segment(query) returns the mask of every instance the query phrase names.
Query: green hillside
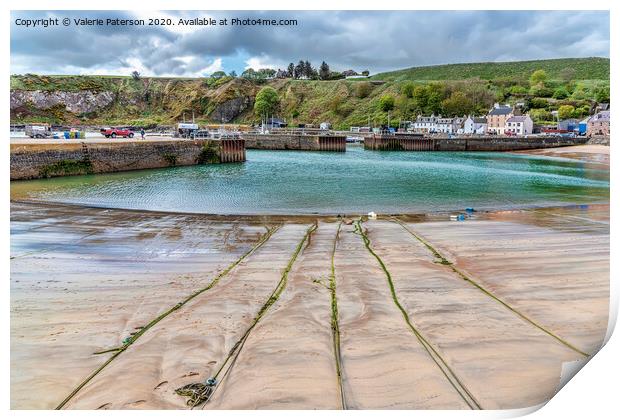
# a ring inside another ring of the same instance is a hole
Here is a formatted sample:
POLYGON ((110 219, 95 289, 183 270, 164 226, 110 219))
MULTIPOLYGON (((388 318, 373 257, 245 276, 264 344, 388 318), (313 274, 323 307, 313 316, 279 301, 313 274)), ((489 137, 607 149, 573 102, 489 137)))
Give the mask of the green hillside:
POLYGON ((151 127, 172 124, 193 114, 200 123, 229 123, 252 124, 261 120, 254 110, 255 97, 262 89, 269 87, 275 89, 275 102, 270 114, 286 119, 291 125, 330 122, 335 128, 384 123, 398 124, 398 120, 410 120, 419 114, 439 114, 450 116, 469 114, 484 115, 495 102, 519 104, 539 123, 554 121, 551 111, 559 110, 562 118, 581 118, 593 112, 596 102, 609 102, 609 58, 582 58, 501 63, 459 64, 414 68, 379 74, 369 79, 320 81, 284 79, 252 80, 241 78, 138 78, 115 76, 69 76, 11 75, 11 123, 48 122, 57 124, 130 125, 151 127))
POLYGON ((389 81, 409 80, 418 81, 445 80, 458 80, 476 78, 489 80, 501 78, 511 78, 515 79, 526 78, 535 71, 540 69, 544 70, 551 79, 558 80, 563 79, 563 73, 568 69, 573 69, 575 79, 582 80, 609 80, 610 70, 610 59, 594 57, 592 58, 571 58, 508 62, 469 63, 416 67, 377 74, 372 78, 389 81))

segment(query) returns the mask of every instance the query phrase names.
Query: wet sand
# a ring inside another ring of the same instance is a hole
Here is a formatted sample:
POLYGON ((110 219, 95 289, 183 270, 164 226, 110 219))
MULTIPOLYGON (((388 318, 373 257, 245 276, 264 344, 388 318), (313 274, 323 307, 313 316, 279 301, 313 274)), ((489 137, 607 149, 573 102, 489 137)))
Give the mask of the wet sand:
POLYGON ((590 163, 600 164, 609 167, 610 159, 610 146, 593 144, 584 144, 586 145, 581 145, 553 148, 543 149, 515 152, 515 153, 546 156, 572 159, 590 163))
MULTIPOLYGON (((292 263, 284 289, 249 335, 208 403, 196 407, 206 409, 306 408, 333 409, 342 408, 333 343, 329 281, 332 250, 339 222, 323 217, 308 241, 304 236, 315 218, 237 218, 99 209, 57 205, 12 202, 11 211, 11 408, 52 409, 114 353, 92 354, 122 346, 122 341, 189 295, 202 288, 256 245, 268 228, 279 227, 259 248, 245 257, 214 285, 144 332, 67 402, 66 409, 188 408, 186 399, 173 391, 189 383, 202 382, 215 373, 280 283, 287 264, 292 263), (293 252, 304 241, 299 255, 293 252)), ((578 360, 600 347, 606 331, 609 299, 609 206, 599 205, 476 214, 464 222, 449 222, 446 216, 400 218, 402 225, 388 218, 361 223, 370 247, 386 268, 371 254, 353 225, 342 224, 334 259, 345 408, 469 409, 522 408, 546 401, 555 393, 563 363, 578 360), (412 232, 431 245, 454 266, 443 263, 412 232), (453 266, 496 297, 490 296, 459 276, 453 266)))

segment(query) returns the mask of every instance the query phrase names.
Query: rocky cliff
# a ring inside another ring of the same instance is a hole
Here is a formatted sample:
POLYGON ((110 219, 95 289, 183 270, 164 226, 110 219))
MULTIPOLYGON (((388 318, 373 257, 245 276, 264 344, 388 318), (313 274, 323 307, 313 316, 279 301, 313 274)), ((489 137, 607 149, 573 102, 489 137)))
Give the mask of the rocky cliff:
POLYGON ((174 123, 184 117, 189 118, 193 115, 200 120, 219 122, 230 122, 252 112, 254 98, 260 87, 249 81, 240 78, 215 81, 208 79, 168 79, 148 78, 137 80, 126 78, 98 78, 94 76, 76 76, 56 77, 27 75, 25 76, 13 76, 11 82, 10 103, 11 119, 13 123, 30 122, 47 122, 61 124, 124 124, 153 125, 174 123))

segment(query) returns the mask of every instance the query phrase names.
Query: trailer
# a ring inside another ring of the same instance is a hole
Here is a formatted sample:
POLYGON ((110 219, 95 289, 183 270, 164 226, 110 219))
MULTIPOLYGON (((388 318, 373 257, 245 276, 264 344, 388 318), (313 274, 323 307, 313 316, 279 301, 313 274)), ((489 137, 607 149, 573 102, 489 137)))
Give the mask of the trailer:
POLYGON ((187 138, 194 138, 195 134, 200 130, 198 124, 192 123, 178 123, 176 129, 174 133, 174 137, 187 138))
POLYGON ((53 135, 50 124, 29 124, 25 126, 25 133, 28 137, 33 138, 51 138, 53 135))

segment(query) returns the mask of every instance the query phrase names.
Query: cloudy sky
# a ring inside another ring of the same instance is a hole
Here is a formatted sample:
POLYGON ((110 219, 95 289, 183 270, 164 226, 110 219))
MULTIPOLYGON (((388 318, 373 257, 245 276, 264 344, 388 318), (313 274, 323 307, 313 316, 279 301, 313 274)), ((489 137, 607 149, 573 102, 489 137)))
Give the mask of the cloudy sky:
POLYGON ((189 11, 172 12, 90 11, 12 12, 11 35, 11 71, 15 74, 31 73, 52 74, 128 74, 137 69, 142 75, 163 76, 204 76, 219 70, 241 72, 246 68, 284 68, 290 62, 308 58, 316 67, 323 59, 335 70, 354 69, 360 71, 368 68, 372 73, 415 66, 451 63, 598 56, 609 57, 609 13, 585 11, 410 11, 373 12, 369 11, 318 12, 278 11, 253 12, 249 11, 219 12, 189 11), (67 27, 30 28, 17 25, 16 19, 38 19, 47 17, 70 18, 116 18, 133 19, 170 18, 177 24, 178 19, 205 18, 297 19, 297 26, 257 26, 149 27, 76 26, 73 22, 67 27))

